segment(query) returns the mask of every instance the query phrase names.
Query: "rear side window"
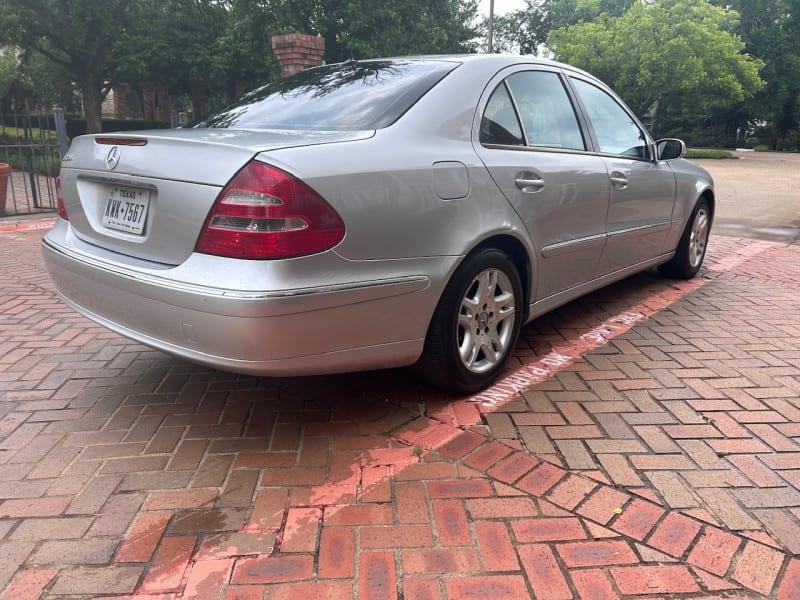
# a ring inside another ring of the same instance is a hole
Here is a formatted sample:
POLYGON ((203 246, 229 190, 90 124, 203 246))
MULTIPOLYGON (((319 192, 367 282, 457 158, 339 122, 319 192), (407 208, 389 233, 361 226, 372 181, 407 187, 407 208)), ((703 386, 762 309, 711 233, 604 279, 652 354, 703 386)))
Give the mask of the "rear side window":
POLYGON ((585 143, 572 102, 559 75, 548 71, 521 71, 511 75, 495 89, 487 104, 481 123, 480 142, 486 144, 525 146, 574 150, 585 150, 585 143))
POLYGON ((458 63, 436 60, 419 61, 400 60, 352 61, 305 70, 248 93, 238 102, 193 124, 192 127, 256 129, 296 129, 355 130, 376 129, 389 126, 401 116, 428 91, 456 67, 458 63))
POLYGON ((520 124, 505 83, 501 83, 492 94, 487 104, 481 123, 479 140, 482 144, 513 145, 523 146, 525 144, 520 124))
POLYGON ((525 71, 516 73, 508 77, 507 81, 517 105, 530 146, 579 150, 585 150, 584 141, 572 103, 558 74, 545 71, 525 71))

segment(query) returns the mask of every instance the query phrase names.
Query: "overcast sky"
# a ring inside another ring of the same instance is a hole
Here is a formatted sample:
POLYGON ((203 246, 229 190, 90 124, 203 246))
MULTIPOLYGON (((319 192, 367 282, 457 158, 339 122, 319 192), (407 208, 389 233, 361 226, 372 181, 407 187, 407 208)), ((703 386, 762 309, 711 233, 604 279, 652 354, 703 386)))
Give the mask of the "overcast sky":
MULTIPOLYGON (((516 10, 521 9, 525 7, 525 0, 495 0, 494 5, 495 15, 501 15, 516 10)), ((490 0, 479 0, 479 13, 488 16, 490 0)))

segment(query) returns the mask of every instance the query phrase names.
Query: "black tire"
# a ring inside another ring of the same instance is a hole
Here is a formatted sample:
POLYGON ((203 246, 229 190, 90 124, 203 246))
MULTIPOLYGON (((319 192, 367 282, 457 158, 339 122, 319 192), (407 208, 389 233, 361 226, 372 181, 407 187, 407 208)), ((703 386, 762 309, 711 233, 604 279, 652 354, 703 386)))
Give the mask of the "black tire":
POLYGON ((508 256, 500 250, 487 248, 467 257, 454 274, 440 299, 428 330, 422 355, 415 368, 420 376, 439 389, 460 394, 471 394, 488 386, 502 369, 511 355, 518 338, 525 307, 520 276, 514 264, 508 256), (484 296, 480 290, 479 279, 486 285, 484 296))
POLYGON ((693 210, 676 249, 676 255, 668 262, 659 266, 659 272, 668 277, 683 279, 693 278, 698 272, 702 264, 706 251, 711 225, 711 215, 708 204, 705 198, 701 196, 693 210))

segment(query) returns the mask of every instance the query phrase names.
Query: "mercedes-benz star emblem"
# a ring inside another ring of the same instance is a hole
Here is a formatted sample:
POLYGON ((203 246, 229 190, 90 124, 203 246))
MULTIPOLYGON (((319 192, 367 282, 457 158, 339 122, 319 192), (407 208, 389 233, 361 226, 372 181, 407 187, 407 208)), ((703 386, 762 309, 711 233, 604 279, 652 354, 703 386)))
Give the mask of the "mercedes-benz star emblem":
POLYGON ((120 159, 120 154, 118 146, 112 146, 109 150, 106 156, 105 161, 106 166, 109 170, 113 170, 118 164, 120 159))

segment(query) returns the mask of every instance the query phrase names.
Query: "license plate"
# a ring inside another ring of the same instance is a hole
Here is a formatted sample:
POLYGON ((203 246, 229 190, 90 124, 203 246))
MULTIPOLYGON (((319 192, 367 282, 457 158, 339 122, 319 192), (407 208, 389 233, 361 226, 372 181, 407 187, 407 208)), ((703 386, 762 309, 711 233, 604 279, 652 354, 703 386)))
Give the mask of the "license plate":
POLYGON ((110 189, 101 221, 106 227, 136 234, 141 234, 145 225, 150 199, 150 189, 121 186, 115 186, 110 189))

